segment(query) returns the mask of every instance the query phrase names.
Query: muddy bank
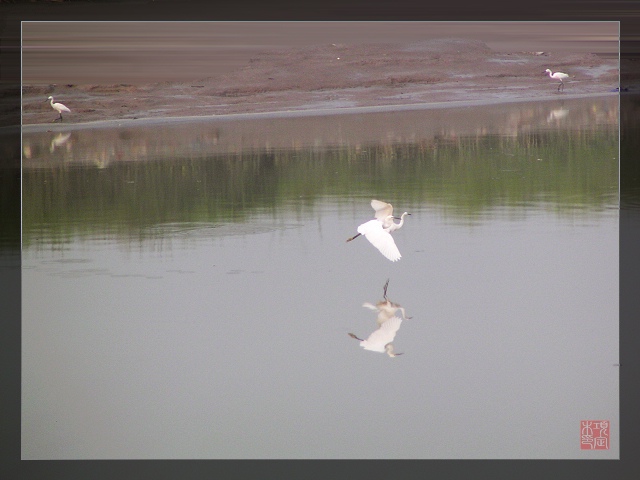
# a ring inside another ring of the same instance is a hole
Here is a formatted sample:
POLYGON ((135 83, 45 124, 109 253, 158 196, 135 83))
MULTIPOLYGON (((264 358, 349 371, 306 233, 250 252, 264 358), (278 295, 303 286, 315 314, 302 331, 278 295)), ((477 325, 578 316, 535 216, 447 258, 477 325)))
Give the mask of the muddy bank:
POLYGON ((22 124, 52 124, 58 115, 45 100, 50 94, 71 109, 61 123, 70 124, 108 120, 217 115, 403 105, 445 102, 478 101, 532 100, 551 96, 596 95, 614 91, 618 86, 619 72, 617 59, 589 53, 545 52, 496 52, 480 41, 454 38, 443 38, 410 43, 376 44, 326 44, 296 48, 279 49, 256 54, 243 65, 227 73, 186 82, 166 82, 143 84, 39 84, 23 85, 22 124), (564 71, 570 75, 563 92, 558 92, 558 82, 549 78, 544 72, 546 68, 564 71))

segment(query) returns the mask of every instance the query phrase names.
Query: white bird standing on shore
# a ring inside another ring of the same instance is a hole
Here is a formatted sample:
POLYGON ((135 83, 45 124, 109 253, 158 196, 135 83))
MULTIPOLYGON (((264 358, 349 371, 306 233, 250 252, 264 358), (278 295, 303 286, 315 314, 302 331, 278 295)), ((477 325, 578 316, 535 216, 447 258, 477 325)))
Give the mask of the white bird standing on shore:
POLYGON ((411 214, 405 212, 399 217, 393 217, 393 205, 377 200, 373 199, 370 204, 375 211, 375 218, 360 225, 357 229, 358 234, 346 240, 349 242, 361 235, 364 235, 370 243, 380 251, 385 257, 394 262, 400 259, 401 255, 391 235, 392 232, 399 229, 403 226, 405 216, 411 214), (396 224, 393 219, 398 219, 401 221, 396 224))
POLYGON ((54 103, 54 100, 52 96, 49 96, 47 100, 49 100, 52 108, 58 112, 59 114, 59 120, 63 120, 62 113, 63 112, 71 112, 71 110, 67 107, 61 103, 54 103))
POLYGON ((412 317, 407 317, 403 307, 391 301, 387 298, 387 288, 390 280, 387 280, 384 289, 384 301, 379 302, 375 305, 368 303, 364 303, 363 307, 378 311, 378 315, 376 321, 378 328, 370 334, 367 339, 361 339, 352 333, 348 333, 349 336, 360 341, 360 346, 366 350, 377 352, 385 353, 392 358, 403 353, 395 353, 392 342, 404 319, 409 319, 412 317), (403 320, 394 314, 399 308, 402 312, 403 320))
POLYGON ((549 76, 550 78, 561 81, 558 87, 558 91, 563 90, 564 90, 564 79, 569 78, 569 75, 565 73, 559 72, 557 72, 553 73, 550 69, 546 69, 545 71, 549 76))

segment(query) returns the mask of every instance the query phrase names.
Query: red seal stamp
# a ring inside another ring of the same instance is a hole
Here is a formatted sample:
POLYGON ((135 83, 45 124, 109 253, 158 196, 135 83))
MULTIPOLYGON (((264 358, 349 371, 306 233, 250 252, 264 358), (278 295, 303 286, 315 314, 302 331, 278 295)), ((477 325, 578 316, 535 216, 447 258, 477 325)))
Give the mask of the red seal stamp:
POLYGON ((580 436, 581 440, 580 441, 581 449, 598 450, 608 450, 609 448, 610 422, 606 420, 582 420, 581 423, 580 436))

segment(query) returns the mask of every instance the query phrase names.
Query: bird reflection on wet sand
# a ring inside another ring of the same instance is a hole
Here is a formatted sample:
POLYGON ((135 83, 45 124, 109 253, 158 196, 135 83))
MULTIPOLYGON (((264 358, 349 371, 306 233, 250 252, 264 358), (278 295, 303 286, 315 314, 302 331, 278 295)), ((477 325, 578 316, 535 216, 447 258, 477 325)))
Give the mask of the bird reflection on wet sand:
POLYGON ((394 353, 394 347, 392 343, 396 334, 400 327, 403 320, 412 318, 406 316, 405 309, 400 305, 389 300, 387 296, 387 291, 389 280, 384 284, 384 300, 377 302, 375 305, 367 302, 362 306, 378 312, 376 323, 378 328, 371 333, 367 339, 362 339, 351 333, 347 334, 353 338, 360 341, 360 346, 367 350, 383 353, 387 353, 389 357, 395 357, 404 353, 394 353), (402 313, 402 318, 396 315, 398 310, 402 313))

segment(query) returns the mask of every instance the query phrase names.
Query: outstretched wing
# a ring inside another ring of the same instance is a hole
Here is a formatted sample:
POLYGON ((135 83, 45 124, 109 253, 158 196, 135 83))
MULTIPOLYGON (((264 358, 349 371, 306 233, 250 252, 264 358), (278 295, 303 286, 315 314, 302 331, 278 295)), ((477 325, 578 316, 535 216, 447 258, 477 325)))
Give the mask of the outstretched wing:
POLYGON ((393 207, 391 204, 387 203, 377 200, 373 199, 371 202, 371 206, 375 211, 375 218, 383 222, 388 216, 393 214, 393 207))
POLYGON ((371 220, 363 224, 358 227, 358 232, 365 236, 369 242, 381 252, 385 257, 394 262, 400 259, 401 255, 392 237, 388 232, 384 230, 381 222, 377 220, 371 220))

